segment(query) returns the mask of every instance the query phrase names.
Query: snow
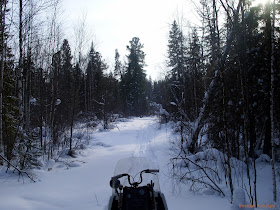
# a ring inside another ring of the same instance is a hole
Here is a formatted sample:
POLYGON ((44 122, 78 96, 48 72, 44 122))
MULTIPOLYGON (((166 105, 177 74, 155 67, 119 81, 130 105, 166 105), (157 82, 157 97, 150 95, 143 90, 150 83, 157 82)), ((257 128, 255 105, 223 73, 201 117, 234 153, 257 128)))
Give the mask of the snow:
POLYGON ((32 97, 30 99, 30 104, 35 105, 37 105, 37 101, 36 98, 32 97))
POLYGON ((177 106, 178 105, 174 102, 170 102, 171 105, 177 106))
MULTIPOLYGON (((120 159, 132 157, 145 157, 150 159, 155 168, 160 170, 158 175, 161 190, 165 195, 169 210, 183 209, 198 210, 212 209, 219 210, 231 210, 234 206, 230 203, 229 190, 224 198, 211 190, 207 189, 195 193, 189 190, 189 186, 185 184, 177 184, 170 176, 170 158, 174 157, 174 152, 171 150, 170 141, 175 139, 176 135, 169 124, 160 125, 157 121, 157 117, 144 117, 142 118, 125 119, 114 124, 114 128, 108 131, 91 130, 81 138, 89 138, 89 145, 76 152, 76 158, 69 158, 62 161, 49 160, 45 165, 44 169, 34 170, 36 183, 32 183, 25 177, 20 179, 10 171, 6 174, 4 168, 0 169, 0 210, 20 209, 37 210, 52 209, 56 210, 65 209, 102 210, 106 209, 112 190, 109 185, 110 178, 114 175, 115 167, 120 159)), ((261 204, 271 204, 272 196, 271 173, 265 173, 259 176, 260 190, 263 196, 259 196, 261 204)), ((234 198, 236 204, 244 201, 242 191, 237 188, 234 198)), ((268 171, 269 167, 266 162, 262 161, 262 168, 268 171)), ((196 155, 196 157, 207 157, 205 153, 201 152, 196 155)), ((219 153, 217 150, 211 149, 213 154, 219 153)), ((266 160, 266 157, 262 156, 262 160, 266 160)))
POLYGON ((233 193, 233 204, 231 208, 232 210, 235 209, 239 209, 239 205, 245 205, 246 203, 245 193, 243 189, 239 187, 235 189, 233 193))
POLYGON ((270 163, 271 159, 268 155, 264 154, 261 154, 259 158, 257 160, 256 158, 256 163, 265 162, 270 163))
POLYGON ((55 105, 57 105, 57 106, 61 104, 61 99, 57 99, 55 105))

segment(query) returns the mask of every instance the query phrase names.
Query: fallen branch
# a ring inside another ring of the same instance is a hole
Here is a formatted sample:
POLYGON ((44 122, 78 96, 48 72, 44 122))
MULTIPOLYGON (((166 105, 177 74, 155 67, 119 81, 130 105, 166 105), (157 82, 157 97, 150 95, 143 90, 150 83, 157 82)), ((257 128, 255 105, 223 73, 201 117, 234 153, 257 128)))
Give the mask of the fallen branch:
POLYGON ((62 160, 57 159, 55 162, 59 162, 64 164, 66 167, 68 169, 72 167, 71 164, 72 163, 76 162, 80 162, 84 164, 85 163, 87 162, 79 160, 74 160, 69 162, 62 160))
POLYGON ((33 176, 31 176, 25 171, 21 170, 14 165, 8 160, 3 156, 0 154, 0 157, 5 161, 16 170, 19 172, 19 176, 20 175, 24 174, 34 182, 37 182, 31 177, 33 176))

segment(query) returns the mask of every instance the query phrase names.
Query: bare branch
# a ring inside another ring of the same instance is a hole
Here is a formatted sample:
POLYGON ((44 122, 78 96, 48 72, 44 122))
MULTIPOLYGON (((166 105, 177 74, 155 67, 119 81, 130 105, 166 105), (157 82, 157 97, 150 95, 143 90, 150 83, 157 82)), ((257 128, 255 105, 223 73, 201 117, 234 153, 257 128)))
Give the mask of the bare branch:
POLYGON ((9 166, 10 165, 11 166, 19 172, 19 175, 24 174, 34 182, 36 182, 31 175, 30 175, 25 171, 21 170, 14 165, 8 160, 3 156, 0 154, 0 156, 3 160, 7 162, 9 166))

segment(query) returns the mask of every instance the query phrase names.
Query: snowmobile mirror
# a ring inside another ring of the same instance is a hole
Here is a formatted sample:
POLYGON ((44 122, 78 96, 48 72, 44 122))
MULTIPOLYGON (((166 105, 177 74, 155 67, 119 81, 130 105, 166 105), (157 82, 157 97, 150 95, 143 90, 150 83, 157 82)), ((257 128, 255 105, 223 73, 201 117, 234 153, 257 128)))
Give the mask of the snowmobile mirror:
POLYGON ((118 189, 120 185, 120 181, 117 179, 111 179, 110 182, 110 186, 114 189, 118 189))

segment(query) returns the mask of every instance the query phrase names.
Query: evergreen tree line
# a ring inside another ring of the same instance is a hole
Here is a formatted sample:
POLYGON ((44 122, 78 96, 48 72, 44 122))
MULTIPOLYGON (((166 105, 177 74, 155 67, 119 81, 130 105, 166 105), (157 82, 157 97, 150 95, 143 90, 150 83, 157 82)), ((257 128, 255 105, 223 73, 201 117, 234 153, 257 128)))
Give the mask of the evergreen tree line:
MULTIPOLYGON (((181 134, 181 148, 180 157, 189 154, 194 154, 209 148, 215 148, 225 154, 224 164, 225 168, 225 180, 231 190, 231 195, 233 196, 233 168, 231 161, 233 157, 243 161, 247 166, 247 177, 249 181, 250 190, 247 191, 252 205, 257 203, 256 186, 256 167, 255 160, 262 154, 268 155, 272 160, 274 201, 276 201, 276 187, 274 161, 280 161, 280 147, 279 143, 280 115, 280 71, 279 2, 269 2, 263 5, 251 6, 251 1, 236 1, 232 3, 225 1, 202 0, 197 6, 201 21, 202 28, 196 27, 192 28, 190 34, 183 34, 182 26, 175 21, 171 25, 168 43, 168 64, 169 70, 165 79, 154 83, 154 93, 156 102, 162 106, 160 114, 165 121, 171 120, 177 122, 177 129, 181 134), (207 135, 207 141, 203 141, 202 136, 207 135)), ((179 179, 187 179, 184 172, 179 179)), ((201 180, 197 178, 193 183, 201 180)))
POLYGON ((93 42, 89 47, 88 55, 83 55, 80 50, 78 58, 74 58, 68 39, 61 40, 59 28, 58 15, 59 1, 29 1, 19 0, 17 5, 18 13, 18 22, 14 27, 18 36, 12 36, 9 2, 1 0, 1 92, 0 151, 2 156, 21 169, 32 168, 39 165, 38 158, 44 156, 52 159, 55 152, 62 148, 68 148, 68 155, 73 155, 74 143, 73 128, 76 122, 85 121, 91 126, 95 126, 100 123, 106 130, 110 122, 118 115, 125 116, 142 116, 148 114, 149 110, 148 101, 148 82, 145 72, 145 54, 139 38, 134 36, 127 47, 127 64, 122 64, 118 51, 116 49, 116 64, 113 72, 108 72, 109 68, 102 56, 95 48, 93 42), (45 10, 53 12, 46 30, 36 21, 40 15, 33 12, 37 8, 41 13, 45 10), (12 49, 11 40, 15 40, 17 47, 12 49), (47 35, 43 35, 38 32, 43 29, 47 31, 47 35))
MULTIPOLYGON (((206 23, 202 36, 199 36, 198 28, 192 28, 192 32, 186 36, 176 21, 172 23, 169 34, 168 47, 168 73, 164 80, 153 82, 153 100, 162 105, 165 111, 160 113, 166 119, 179 122, 190 137, 195 128, 199 127, 194 139, 198 139, 198 133, 202 131, 207 132, 213 146, 222 150, 224 146, 224 124, 226 124, 226 134, 230 140, 231 151, 234 157, 240 157, 241 153, 239 147, 244 139, 248 139, 249 156, 253 158, 255 149, 260 149, 266 154, 271 155, 271 122, 270 103, 271 97, 270 93, 271 83, 271 69, 273 64, 275 78, 273 82, 274 96, 274 136, 278 139, 280 122, 279 105, 280 101, 279 92, 279 28, 275 27, 275 34, 272 41, 271 16, 273 4, 261 5, 252 8, 244 4, 236 22, 228 19, 220 29, 211 22, 214 18, 207 19, 203 16, 206 23), (273 63, 271 62, 272 50, 272 42, 275 42, 273 63), (199 119, 199 125, 192 125, 199 119), (227 39, 232 39, 229 46, 227 39)), ((190 151, 194 152, 199 150, 200 145, 190 143, 190 151)), ((277 14, 280 12, 276 4, 277 14)), ((211 14, 216 12, 207 11, 211 14)))

